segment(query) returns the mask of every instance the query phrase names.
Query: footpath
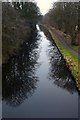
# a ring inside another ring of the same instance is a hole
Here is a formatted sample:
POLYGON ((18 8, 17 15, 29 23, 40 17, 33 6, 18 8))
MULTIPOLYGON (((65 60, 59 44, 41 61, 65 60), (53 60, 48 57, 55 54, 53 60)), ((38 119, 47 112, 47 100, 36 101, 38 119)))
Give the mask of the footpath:
POLYGON ((56 36, 59 40, 64 46, 66 48, 72 52, 79 60, 80 58, 80 53, 79 53, 72 48, 72 47, 67 44, 66 39, 66 38, 62 36, 59 32, 56 31, 58 30, 53 29, 55 28, 50 27, 50 30, 53 31, 56 36))
POLYGON ((79 53, 73 49, 73 48, 68 45, 66 41, 67 41, 67 39, 59 33, 56 29, 52 27, 48 27, 44 26, 45 27, 48 29, 52 37, 60 51, 64 58, 66 62, 66 64, 68 68, 71 72, 71 73, 73 76, 75 80, 76 84, 77 87, 80 92, 80 53, 79 53))

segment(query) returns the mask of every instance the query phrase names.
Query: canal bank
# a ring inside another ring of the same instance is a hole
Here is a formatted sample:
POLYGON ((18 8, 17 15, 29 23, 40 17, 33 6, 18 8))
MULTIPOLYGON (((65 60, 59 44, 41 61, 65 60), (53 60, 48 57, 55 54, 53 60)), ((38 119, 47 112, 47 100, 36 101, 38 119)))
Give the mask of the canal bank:
POLYGON ((51 29, 51 28, 44 25, 40 25, 46 28, 50 33, 58 48, 66 62, 66 64, 68 68, 71 72, 71 73, 73 76, 75 80, 78 91, 80 91, 80 69, 79 71, 80 67, 80 58, 77 57, 79 57, 77 52, 77 54, 76 55, 75 51, 71 50, 68 45, 68 47, 67 48, 65 44, 63 44, 63 41, 62 43, 60 39, 62 39, 57 36, 55 31, 57 31, 55 29, 51 29))
POLYGON ((78 116, 78 93, 76 89, 76 86, 72 77, 72 76, 66 66, 65 61, 60 53, 53 40, 51 36, 48 31, 47 36, 44 31, 40 29, 38 25, 37 26, 37 31, 29 41, 26 40, 22 46, 18 54, 9 59, 8 63, 4 64, 3 67, 3 101, 2 106, 3 114, 3 118, 53 118, 77 118, 78 116))

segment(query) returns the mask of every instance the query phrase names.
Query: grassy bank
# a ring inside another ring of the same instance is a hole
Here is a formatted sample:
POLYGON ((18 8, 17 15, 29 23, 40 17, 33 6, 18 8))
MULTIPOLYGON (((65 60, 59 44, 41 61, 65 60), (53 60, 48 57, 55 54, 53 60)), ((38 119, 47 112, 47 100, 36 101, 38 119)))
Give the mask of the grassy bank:
POLYGON ((69 50, 60 42, 58 38, 51 29, 48 29, 50 28, 45 26, 45 25, 41 25, 47 28, 51 35, 56 44, 63 56, 66 62, 66 64, 68 68, 71 72, 73 76, 75 79, 77 88, 80 90, 80 59, 79 59, 69 50))
MULTIPOLYGON (((80 45, 72 45, 71 42, 72 40, 70 35, 64 33, 63 31, 57 30, 57 31, 64 39, 64 40, 69 47, 80 54, 80 45)), ((76 37, 76 39, 79 39, 79 37, 76 37)))
POLYGON ((76 84, 79 90, 80 90, 80 79, 79 81, 80 77, 80 61, 71 51, 64 47, 62 43, 61 43, 57 37, 58 36, 54 36, 56 35, 52 32, 54 31, 49 30, 50 34, 51 32, 52 37, 54 40, 59 49, 63 56, 66 61, 67 66, 69 70, 70 70, 76 81, 76 84))

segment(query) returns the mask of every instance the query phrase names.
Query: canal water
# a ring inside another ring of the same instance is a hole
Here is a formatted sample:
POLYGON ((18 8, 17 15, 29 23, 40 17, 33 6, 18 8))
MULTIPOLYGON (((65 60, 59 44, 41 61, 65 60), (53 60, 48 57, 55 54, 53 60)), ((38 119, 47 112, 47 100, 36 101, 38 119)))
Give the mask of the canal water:
POLYGON ((67 68, 64 60, 58 49, 55 44, 47 30, 41 30, 37 24, 37 29, 33 34, 33 38, 32 36, 29 40, 25 40, 24 44, 21 47, 19 52, 15 55, 11 57, 7 63, 3 65, 3 74, 2 72, 3 78, 3 95, 2 110, 2 114, 3 118, 77 118, 78 116, 78 92, 77 92, 74 80, 67 68))

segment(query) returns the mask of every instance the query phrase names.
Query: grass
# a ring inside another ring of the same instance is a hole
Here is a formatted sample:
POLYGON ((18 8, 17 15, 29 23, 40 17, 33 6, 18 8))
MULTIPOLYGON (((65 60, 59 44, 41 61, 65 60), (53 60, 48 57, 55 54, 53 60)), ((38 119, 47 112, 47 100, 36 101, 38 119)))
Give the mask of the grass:
POLYGON ((51 30, 48 31, 51 33, 52 37, 54 40, 59 49, 63 56, 66 61, 66 64, 69 69, 74 77, 76 81, 76 85, 80 91, 80 60, 69 50, 63 46, 63 45, 58 39, 55 35, 51 30))
MULTIPOLYGON (((63 56, 66 62, 66 64, 68 68, 71 72, 75 79, 76 85, 78 89, 79 91, 80 89, 80 59, 77 58, 69 49, 65 48, 65 46, 60 42, 58 38, 51 29, 48 29, 50 28, 45 25, 41 25, 43 26, 49 31, 52 37, 56 44, 63 56)), ((80 50, 80 47, 79 48, 80 50)), ((77 52, 78 52, 78 51, 77 50, 77 52)))
POLYGON ((66 33, 66 35, 61 31, 58 30, 58 31, 65 39, 64 38, 65 42, 69 45, 67 46, 71 46, 69 47, 71 48, 80 54, 80 45, 77 46, 76 44, 76 46, 71 44, 71 39, 70 35, 67 35, 66 33))

